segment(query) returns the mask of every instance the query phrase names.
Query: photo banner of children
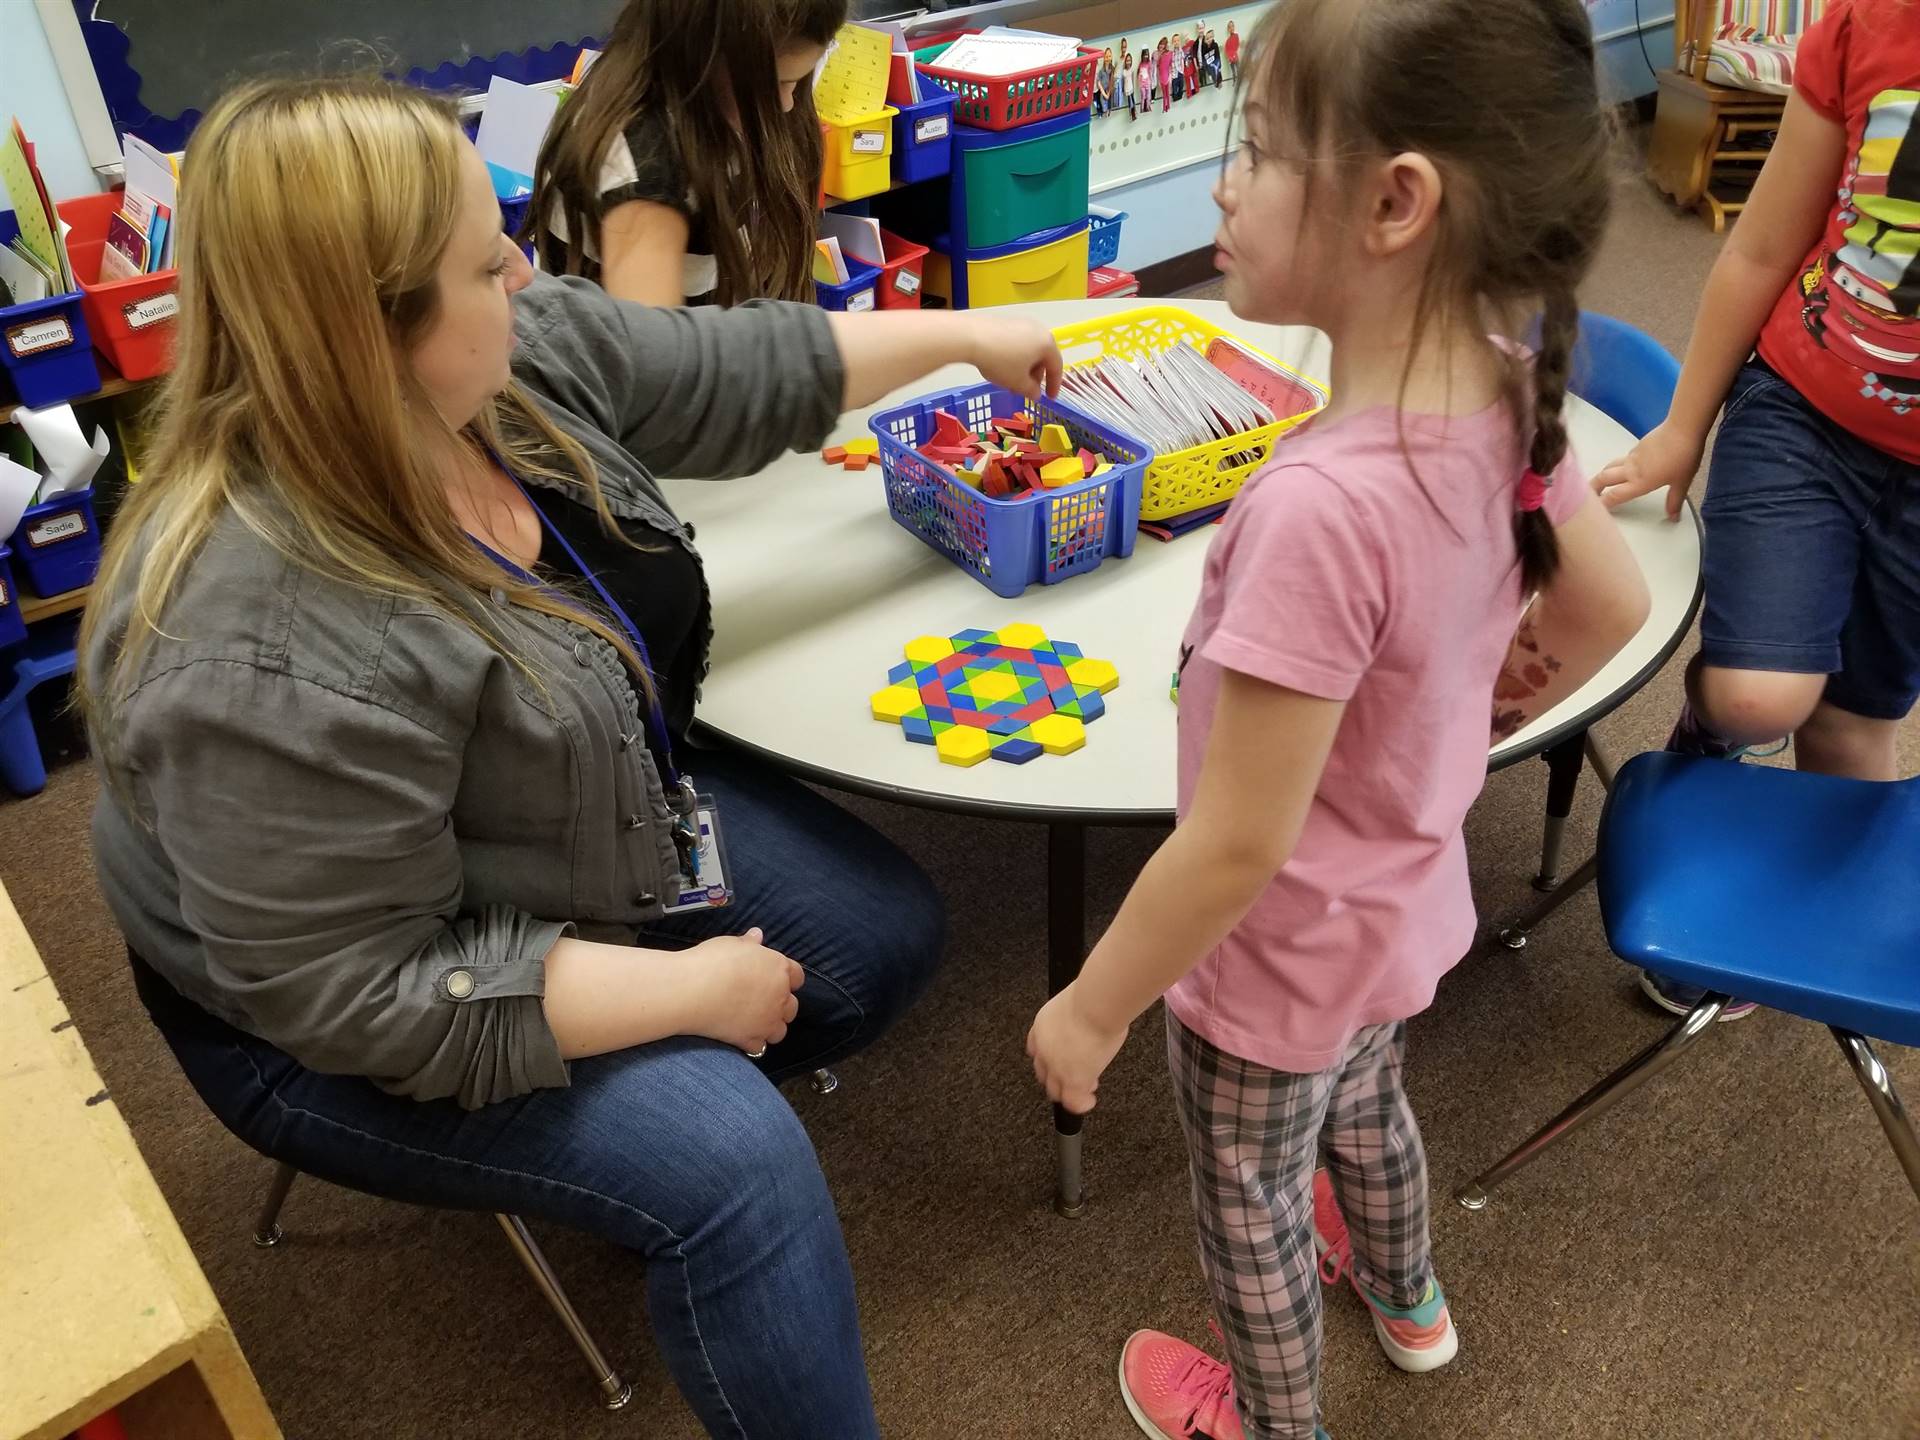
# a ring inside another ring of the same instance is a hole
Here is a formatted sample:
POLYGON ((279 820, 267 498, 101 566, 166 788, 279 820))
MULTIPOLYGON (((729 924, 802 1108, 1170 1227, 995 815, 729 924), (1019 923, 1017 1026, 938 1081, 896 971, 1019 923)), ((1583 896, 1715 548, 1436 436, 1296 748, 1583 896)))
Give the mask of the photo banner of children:
POLYGON ((1137 180, 1221 155, 1236 97, 1245 38, 1272 2, 1260 3, 1209 11, 1129 32, 1092 38, 1085 43, 1102 51, 1095 73, 1092 187, 1096 190, 1137 180))

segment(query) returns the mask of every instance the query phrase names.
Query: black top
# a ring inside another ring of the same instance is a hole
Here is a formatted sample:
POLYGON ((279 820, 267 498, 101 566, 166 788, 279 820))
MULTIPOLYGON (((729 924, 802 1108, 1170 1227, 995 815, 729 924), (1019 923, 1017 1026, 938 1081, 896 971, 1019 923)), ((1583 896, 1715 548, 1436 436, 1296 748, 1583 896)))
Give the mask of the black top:
MULTIPOLYGON (((702 573, 689 549, 664 532, 637 521, 621 522, 624 534, 643 548, 637 550, 606 533, 597 512, 588 504, 542 488, 535 502, 640 630, 649 655, 668 730, 676 745, 683 739, 692 720, 702 644, 707 618, 702 573)), ((539 564, 550 578, 564 582, 577 572, 561 546, 545 543, 539 564)), ((575 581, 569 590, 598 604, 590 585, 575 581)), ((658 763, 662 761, 651 733, 646 737, 658 763)))
MULTIPOLYGON (((692 304, 711 302, 715 283, 713 251, 706 222, 694 199, 685 163, 670 132, 655 111, 642 110, 611 147, 600 174, 601 190, 594 205, 596 220, 623 202, 642 200, 665 205, 685 217, 689 226, 685 266, 686 302, 692 304)), ((597 258, 589 278, 598 278, 597 258)))

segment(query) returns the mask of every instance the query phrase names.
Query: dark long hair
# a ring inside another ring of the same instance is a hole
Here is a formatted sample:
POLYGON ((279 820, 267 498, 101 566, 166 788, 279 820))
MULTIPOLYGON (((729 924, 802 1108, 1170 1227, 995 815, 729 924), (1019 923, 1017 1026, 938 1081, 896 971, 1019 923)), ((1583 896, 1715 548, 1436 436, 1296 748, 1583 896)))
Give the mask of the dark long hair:
POLYGON ((541 148, 526 230, 538 247, 543 268, 563 274, 582 271, 586 238, 599 248, 598 179, 610 147, 643 109, 657 114, 688 180, 717 262, 717 301, 728 305, 753 298, 812 299, 811 262, 817 229, 816 208, 823 149, 809 82, 798 87, 792 112, 780 111, 776 60, 781 51, 802 44, 828 45, 848 18, 848 0, 627 0, 602 53, 558 115, 541 148), (559 242, 546 223, 556 211, 564 220, 569 243, 559 242))
MULTIPOLYGON (((1429 324, 1468 324, 1476 336, 1515 327, 1523 312, 1541 313, 1541 339, 1531 362, 1507 355, 1508 399, 1531 470, 1549 476, 1569 448, 1563 412, 1578 323, 1577 287, 1590 267, 1607 223, 1613 187, 1612 127, 1600 101, 1590 20, 1579 0, 1287 0, 1271 9, 1247 42, 1263 105, 1316 155, 1335 159, 1335 172, 1370 155, 1416 152, 1429 157, 1444 179, 1437 240, 1416 309, 1414 347, 1429 324)), ((1541 511, 1515 515, 1523 582, 1531 590, 1551 578, 1559 559, 1552 526, 1541 511)))

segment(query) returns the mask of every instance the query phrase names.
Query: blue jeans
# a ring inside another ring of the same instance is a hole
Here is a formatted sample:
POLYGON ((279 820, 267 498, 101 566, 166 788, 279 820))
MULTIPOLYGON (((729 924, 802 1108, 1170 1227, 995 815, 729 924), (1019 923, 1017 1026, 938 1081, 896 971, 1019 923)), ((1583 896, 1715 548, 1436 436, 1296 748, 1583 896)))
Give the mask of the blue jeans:
POLYGON ((571 1063, 571 1084, 467 1112, 451 1101, 419 1102, 386 1094, 364 1078, 316 1073, 184 1000, 142 962, 133 965, 140 995, 196 1091, 220 1120, 249 1147, 338 1185, 413 1204, 511 1214, 579 1227, 639 1253, 646 1261, 647 1303, 656 1339, 675 1381, 710 1434, 735 1440, 877 1437, 848 1261, 832 1200, 805 1130, 773 1082, 828 1064, 874 1040, 924 989, 942 948, 944 916, 933 886, 908 858, 860 821, 790 779, 727 751, 694 751, 685 758, 702 791, 715 795, 737 896, 735 906, 657 923, 640 943, 666 947, 755 926, 807 971, 795 1024, 760 1063, 718 1043, 683 1036, 571 1063))
POLYGON ((1828 419, 1758 357, 1740 371, 1729 393, 1713 453, 1704 508, 1704 602, 1701 652, 1704 663, 1722 668, 1827 675, 1825 700, 1840 709, 1871 719, 1900 720, 1920 697, 1920 467, 1893 457, 1828 419))

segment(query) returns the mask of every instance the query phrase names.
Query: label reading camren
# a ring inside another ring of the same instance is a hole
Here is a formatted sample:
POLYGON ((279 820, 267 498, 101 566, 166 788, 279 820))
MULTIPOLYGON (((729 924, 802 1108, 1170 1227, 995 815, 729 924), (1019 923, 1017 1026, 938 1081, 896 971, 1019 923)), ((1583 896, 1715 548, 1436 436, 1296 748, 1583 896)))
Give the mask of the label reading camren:
POLYGON ((72 344, 75 337, 68 319, 62 315, 55 315, 13 327, 6 331, 7 344, 14 357, 20 359, 72 344))
POLYGON ((922 144, 947 137, 950 132, 950 116, 944 114, 915 121, 914 132, 915 143, 922 144))
POLYGON ((849 312, 872 310, 875 306, 875 293, 870 287, 848 295, 845 308, 849 312))
POLYGON ((84 515, 79 509, 51 517, 29 527, 26 534, 29 545, 36 549, 86 533, 87 527, 84 515))
POLYGON ((921 276, 911 271, 903 270, 897 273, 894 282, 895 289, 901 294, 912 295, 918 291, 921 285, 921 276))
POLYGON ((878 130, 857 130, 853 133, 851 145, 852 152, 858 154, 879 154, 885 151, 887 140, 887 132, 878 130))
POLYGON ((123 317, 129 330, 137 332, 157 323, 175 318, 179 312, 179 299, 176 292, 169 292, 126 304, 122 308, 123 317))

